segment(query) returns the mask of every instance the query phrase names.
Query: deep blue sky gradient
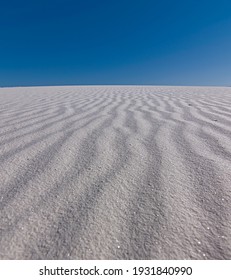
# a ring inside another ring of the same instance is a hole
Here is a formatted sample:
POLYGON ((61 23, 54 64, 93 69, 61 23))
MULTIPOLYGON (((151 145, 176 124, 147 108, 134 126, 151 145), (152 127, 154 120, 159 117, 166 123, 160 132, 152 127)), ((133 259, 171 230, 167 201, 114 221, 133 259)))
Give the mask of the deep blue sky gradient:
POLYGON ((132 0, 103 1, 91 0, 77 1, 71 0, 31 0, 9 1, 1 1, 0 8, 0 86, 47 85, 88 84, 142 84, 165 85, 231 85, 231 0, 203 0, 198 1, 188 0, 158 0, 132 0))

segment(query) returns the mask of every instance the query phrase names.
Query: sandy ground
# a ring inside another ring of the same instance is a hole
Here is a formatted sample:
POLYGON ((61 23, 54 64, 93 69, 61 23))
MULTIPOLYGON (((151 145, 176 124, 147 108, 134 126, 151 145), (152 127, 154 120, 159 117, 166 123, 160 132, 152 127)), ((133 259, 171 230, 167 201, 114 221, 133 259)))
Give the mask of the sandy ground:
POLYGON ((104 86, 100 87, 95 86, 81 87, 60 87, 0 88, 0 259, 231 259, 231 88, 213 87, 104 86))

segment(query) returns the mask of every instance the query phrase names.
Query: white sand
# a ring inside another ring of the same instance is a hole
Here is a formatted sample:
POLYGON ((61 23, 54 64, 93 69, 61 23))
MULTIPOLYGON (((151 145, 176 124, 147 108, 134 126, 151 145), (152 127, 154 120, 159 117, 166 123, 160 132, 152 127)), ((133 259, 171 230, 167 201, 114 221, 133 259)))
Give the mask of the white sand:
POLYGON ((0 259, 231 259, 231 88, 208 87, 94 86, 82 87, 60 87, 0 88, 0 259))

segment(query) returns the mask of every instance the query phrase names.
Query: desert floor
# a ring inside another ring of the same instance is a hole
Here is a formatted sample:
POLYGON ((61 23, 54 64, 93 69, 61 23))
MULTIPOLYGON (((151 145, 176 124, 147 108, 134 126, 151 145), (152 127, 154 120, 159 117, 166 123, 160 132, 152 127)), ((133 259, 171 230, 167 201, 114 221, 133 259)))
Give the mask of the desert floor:
POLYGON ((231 259, 231 88, 218 87, 120 86, 62 86, 50 87, 0 88, 0 259, 231 259))

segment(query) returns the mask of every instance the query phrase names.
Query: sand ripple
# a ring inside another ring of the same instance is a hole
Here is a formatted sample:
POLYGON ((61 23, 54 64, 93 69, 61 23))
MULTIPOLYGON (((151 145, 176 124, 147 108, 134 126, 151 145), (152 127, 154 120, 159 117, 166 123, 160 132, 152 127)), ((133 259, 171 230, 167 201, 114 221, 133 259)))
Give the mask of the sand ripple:
POLYGON ((219 87, 104 86, 67 86, 55 87, 0 88, 0 259, 231 259, 231 89, 219 87))

